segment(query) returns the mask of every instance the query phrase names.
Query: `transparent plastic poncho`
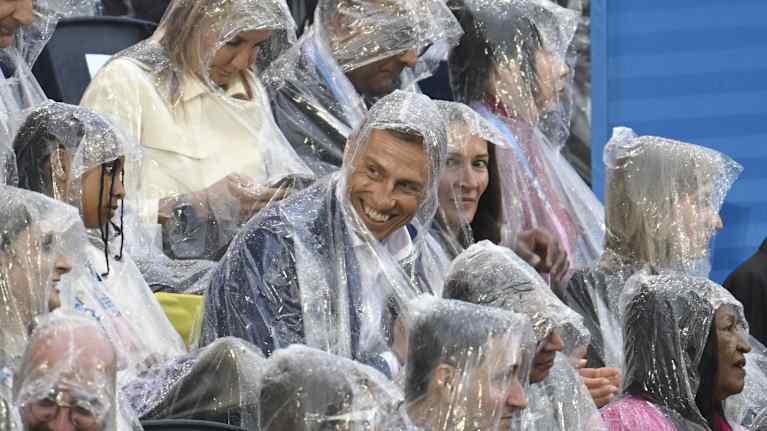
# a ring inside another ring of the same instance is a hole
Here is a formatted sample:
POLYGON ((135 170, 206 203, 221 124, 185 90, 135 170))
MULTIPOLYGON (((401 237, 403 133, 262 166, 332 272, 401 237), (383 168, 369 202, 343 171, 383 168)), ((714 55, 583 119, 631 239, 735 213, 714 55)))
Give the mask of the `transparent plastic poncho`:
POLYGON ((469 107, 461 103, 438 101, 437 104, 447 123, 448 131, 448 156, 445 170, 440 177, 439 188, 439 209, 433 225, 432 233, 451 259, 456 256, 475 241, 486 239, 500 244, 503 227, 503 214, 500 177, 496 156, 498 148, 510 146, 497 129, 469 107), (465 198, 476 204, 476 210, 472 216, 464 207, 465 198))
POLYGON ((725 370, 740 367, 739 362, 750 348, 746 339, 748 331, 741 304, 720 286, 706 279, 675 273, 657 275, 643 272, 631 277, 620 300, 625 317, 623 326, 625 358, 623 381, 623 397, 602 409, 602 415, 609 429, 676 429, 711 430, 715 413, 737 430, 737 424, 723 416, 728 399, 718 403, 713 399, 716 382, 715 369, 725 370), (733 363, 719 363, 724 356, 733 363), (722 356, 722 348, 731 354, 722 356))
POLYGON ((352 430, 356 431, 391 430, 406 430, 406 419, 399 410, 403 399, 401 391, 386 377, 377 370, 354 361, 301 345, 295 345, 277 351, 270 357, 262 378, 259 399, 260 430, 266 431, 277 430, 352 430))
POLYGON ((19 412, 25 429, 45 429, 49 426, 68 426, 74 429, 95 429, 107 431, 124 430, 141 430, 138 419, 120 403, 117 391, 117 381, 118 357, 112 344, 106 334, 94 319, 58 310, 39 320, 24 354, 21 368, 17 371, 14 381, 14 403, 19 412))
POLYGON ((410 418, 417 427, 433 430, 522 430, 522 413, 527 404, 528 377, 535 350, 535 337, 526 316, 493 308, 425 295, 410 302, 403 318, 407 339, 406 364, 404 380, 406 407, 410 418))
POLYGON ((32 66, 53 33, 59 17, 48 5, 45 0, 30 2, 8 2, 3 8, 3 13, 11 13, 6 21, 18 23, 19 27, 13 32, 10 46, 0 48, 0 103, 0 139, 10 142, 15 132, 15 128, 12 120, 14 115, 23 110, 37 105, 47 100, 46 96, 31 71, 32 66))
POLYGON ((237 336, 259 345, 267 355, 278 348, 299 342, 342 356, 371 361, 388 349, 392 310, 397 310, 402 302, 420 292, 440 292, 447 263, 435 250, 429 230, 437 205, 437 180, 444 164, 447 142, 444 122, 433 102, 420 94, 397 91, 380 100, 369 112, 365 121, 349 138, 342 170, 319 181, 309 188, 273 205, 254 217, 234 241, 213 275, 206 297, 206 315, 203 337, 209 341, 224 335, 237 336), (369 215, 359 208, 376 205, 380 193, 357 193, 352 189, 368 190, 381 184, 387 187, 378 189, 397 204, 386 211, 384 226, 391 231, 378 237, 371 231, 369 215), (407 166, 407 175, 401 176, 400 165, 407 166), (381 151, 391 155, 381 158, 381 151))
POLYGON ((447 278, 444 296, 480 305, 484 305, 524 314, 530 319, 540 348, 554 332, 564 341, 564 351, 555 353, 553 365, 543 380, 531 383, 529 400, 530 404, 524 417, 530 429, 564 430, 581 429, 597 430, 604 429, 595 405, 572 364, 585 354, 590 338, 580 316, 560 301, 537 272, 509 249, 485 240, 469 247, 454 260, 447 278))
POLYGON ((0 232, 2 236, 0 285, 0 367, 14 368, 21 356, 28 340, 28 329, 35 318, 58 306, 66 292, 60 292, 67 280, 63 276, 71 267, 86 241, 85 231, 76 209, 37 193, 8 186, 0 186, 0 196, 2 203, 0 207, 0 232))
POLYGON ((88 229, 89 242, 79 261, 83 272, 91 282, 79 285, 65 305, 82 313, 97 317, 112 336, 124 365, 121 379, 130 379, 132 375, 179 355, 185 351, 182 341, 168 320, 124 245, 125 237, 130 235, 129 226, 122 222, 125 214, 125 203, 118 191, 128 179, 120 175, 122 163, 138 163, 141 155, 140 148, 117 127, 100 115, 86 108, 60 103, 51 102, 34 109, 25 116, 14 143, 16 151, 20 186, 43 193, 76 207, 88 229), (90 209, 95 207, 98 217, 93 221, 90 209))
POLYGON ((405 68, 395 86, 402 88, 431 73, 437 64, 428 54, 432 45, 451 47, 456 45, 461 29, 442 1, 413 2, 409 0, 387 2, 322 0, 315 10, 315 24, 296 45, 274 62, 265 73, 263 79, 270 93, 277 122, 291 144, 318 176, 337 170, 342 164, 345 143, 350 134, 362 121, 371 98, 361 89, 357 89, 347 77, 346 73, 374 63, 402 55, 410 50, 418 55, 414 68, 405 68))
POLYGON ((742 170, 740 165, 725 155, 708 148, 660 137, 638 136, 630 129, 617 127, 603 154, 607 175, 605 191, 607 230, 605 252, 597 263, 576 273, 568 286, 561 292, 565 301, 583 316, 593 338, 589 361, 594 365, 621 366, 622 347, 618 301, 627 279, 646 264, 658 270, 674 270, 696 275, 707 276, 710 270, 711 240, 722 225, 718 214, 726 194, 742 170))
POLYGON ((457 48, 452 52, 449 65, 451 85, 456 100, 470 105, 502 132, 513 148, 497 153, 499 170, 503 173, 504 210, 507 223, 507 235, 512 237, 520 231, 534 227, 542 227, 555 234, 567 251, 573 268, 589 265, 601 254, 604 236, 603 209, 596 197, 560 153, 569 132, 572 73, 565 56, 577 25, 577 14, 547 1, 506 0, 498 2, 472 0, 464 3, 458 12, 465 34, 457 48))
POLYGON ((142 166, 127 166, 128 174, 143 181, 139 184, 128 184, 130 193, 137 197, 136 212, 149 240, 161 245, 166 255, 175 259, 219 259, 240 227, 271 198, 281 196, 294 176, 310 176, 311 172, 300 159, 275 124, 267 95, 258 75, 281 53, 295 41, 295 25, 284 2, 275 0, 177 0, 170 5, 157 29, 150 38, 114 56, 96 76, 84 94, 81 104, 108 116, 139 142, 144 152, 142 166))
POLYGON ((192 352, 153 370, 122 388, 135 413, 144 419, 189 419, 213 421, 249 429, 258 429, 259 413, 259 389, 267 363, 259 348, 241 339, 230 337, 224 337, 201 349, 192 352))

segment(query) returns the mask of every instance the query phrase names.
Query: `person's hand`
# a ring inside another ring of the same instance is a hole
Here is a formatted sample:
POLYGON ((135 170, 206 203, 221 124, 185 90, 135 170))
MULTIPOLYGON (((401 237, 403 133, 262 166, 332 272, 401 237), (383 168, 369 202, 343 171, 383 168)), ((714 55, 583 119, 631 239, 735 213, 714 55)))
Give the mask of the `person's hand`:
POLYGON ((557 239, 546 230, 539 228, 532 228, 518 234, 514 250, 520 257, 541 273, 551 275, 554 281, 561 281, 569 269, 569 260, 566 252, 557 239))
POLYGON ((237 174, 231 174, 209 188, 208 193, 208 199, 227 194, 238 201, 240 209, 239 213, 240 221, 244 222, 248 220, 256 213, 273 201, 282 199, 288 195, 289 191, 288 187, 277 188, 256 184, 252 178, 237 174))
POLYGON ((597 407, 600 408, 609 403, 619 391, 620 383, 620 370, 613 368, 580 368, 578 371, 586 387, 589 391, 597 407))

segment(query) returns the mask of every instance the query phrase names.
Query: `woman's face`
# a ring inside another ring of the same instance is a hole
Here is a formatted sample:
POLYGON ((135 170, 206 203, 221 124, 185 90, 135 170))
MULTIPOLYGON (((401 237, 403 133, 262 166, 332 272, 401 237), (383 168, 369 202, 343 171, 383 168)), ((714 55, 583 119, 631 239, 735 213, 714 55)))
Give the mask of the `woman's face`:
POLYGON ((123 158, 90 169, 82 176, 82 202, 83 222, 87 228, 97 228, 102 224, 112 219, 116 213, 121 200, 125 197, 125 191, 122 180, 123 172, 123 158), (104 169, 104 175, 101 174, 104 169))
POLYGON ((272 30, 254 30, 240 33, 217 50, 211 63, 210 70, 210 79, 217 85, 225 89, 235 77, 252 65, 256 58, 258 53, 258 45, 270 38, 272 33, 272 30))
POLYGON ((536 52, 534 60, 534 66, 536 73, 537 81, 536 104, 541 113, 553 111, 561 104, 565 94, 566 86, 566 80, 570 71, 569 68, 562 58, 541 48, 536 52))
POLYGON ((682 225, 678 227, 679 234, 685 237, 681 239, 680 245, 686 244, 689 249, 682 251, 690 257, 693 258, 707 256, 709 244, 715 234, 723 228, 723 222, 719 215, 708 200, 700 200, 693 196, 686 196, 678 202, 677 208, 680 216, 678 220, 682 225))
POLYGON ((739 322, 731 305, 725 305, 716 310, 714 323, 717 341, 717 371, 715 376, 714 401, 723 401, 728 397, 739 393, 743 390, 746 373, 745 369, 746 361, 745 354, 751 351, 751 346, 747 340, 745 328, 739 322))
POLYGON ((439 198, 440 208, 444 213, 449 225, 457 226, 463 223, 471 223, 476 215, 480 198, 486 190, 489 182, 489 154, 487 141, 475 136, 469 136, 461 148, 449 153, 446 169, 440 177, 439 186, 439 198))

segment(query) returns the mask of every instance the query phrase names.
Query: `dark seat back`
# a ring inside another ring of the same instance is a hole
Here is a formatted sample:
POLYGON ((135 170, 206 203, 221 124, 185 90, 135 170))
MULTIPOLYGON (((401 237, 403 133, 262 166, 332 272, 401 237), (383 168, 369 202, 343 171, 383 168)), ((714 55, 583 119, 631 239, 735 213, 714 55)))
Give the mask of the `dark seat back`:
POLYGON ((152 34, 156 26, 152 23, 125 17, 99 17, 63 18, 59 23, 50 41, 45 47, 33 68, 33 73, 48 97, 54 100, 74 104, 78 104, 91 79, 86 60, 86 54, 97 54, 112 55, 145 39, 152 34))
POLYGON ((244 431, 242 428, 215 422, 197 420, 175 419, 167 419, 165 420, 152 420, 142 421, 141 424, 145 431, 231 431, 244 431))

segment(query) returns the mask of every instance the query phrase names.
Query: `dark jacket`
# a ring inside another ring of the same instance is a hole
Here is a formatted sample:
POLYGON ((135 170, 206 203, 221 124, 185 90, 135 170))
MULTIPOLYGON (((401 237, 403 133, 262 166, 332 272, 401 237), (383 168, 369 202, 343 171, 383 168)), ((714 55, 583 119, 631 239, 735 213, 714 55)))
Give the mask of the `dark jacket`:
MULTIPOLYGON (((376 355, 389 347, 383 345, 380 352, 359 352, 362 277, 353 246, 352 234, 343 219, 342 206, 336 197, 336 181, 331 178, 320 180, 317 184, 274 205, 252 220, 237 237, 213 274, 206 298, 206 315, 203 333, 203 343, 211 342, 218 337, 235 336, 259 346, 267 357, 278 348, 305 342, 304 314, 302 306, 302 289, 316 289, 306 278, 317 280, 317 284, 345 290, 348 296, 352 354, 353 358, 378 367, 376 355), (312 257, 309 270, 299 267, 297 244, 311 249, 312 257)), ((411 274, 418 292, 429 291, 419 260, 410 268, 401 268, 407 274, 411 274)), ((390 310, 382 323, 383 337, 387 343, 392 316, 397 310, 390 310)), ((339 293, 331 291, 329 296, 336 297, 339 293)))
POLYGON ((751 334, 763 344, 767 344, 767 314, 764 310, 767 306, 767 238, 757 252, 742 264, 725 280, 724 287, 729 291, 743 304, 745 315, 750 327, 751 334))

